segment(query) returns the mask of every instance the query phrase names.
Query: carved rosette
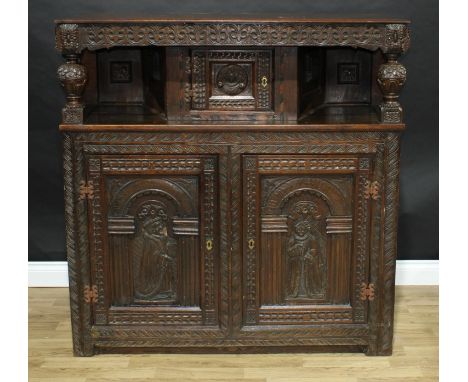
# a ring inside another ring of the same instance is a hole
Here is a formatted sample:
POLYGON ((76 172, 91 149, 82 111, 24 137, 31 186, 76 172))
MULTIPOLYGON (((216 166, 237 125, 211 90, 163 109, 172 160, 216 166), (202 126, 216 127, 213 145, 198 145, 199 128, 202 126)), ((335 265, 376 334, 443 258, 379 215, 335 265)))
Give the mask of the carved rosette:
POLYGON ((398 123, 402 122, 402 108, 398 100, 400 91, 406 80, 406 68, 401 64, 397 62, 395 58, 390 57, 388 62, 381 65, 378 72, 377 82, 383 94, 383 102, 379 105, 381 121, 385 123, 398 123))
POLYGON ((216 79, 218 88, 223 92, 228 95, 237 95, 241 93, 246 88, 248 81, 248 76, 246 70, 240 66, 236 64, 232 64, 223 67, 218 73, 216 79))
POLYGON ((57 73, 59 81, 64 89, 66 95, 67 103, 64 109, 62 110, 63 122, 71 124, 74 123, 82 123, 83 119, 83 106, 81 102, 81 96, 87 81, 87 72, 85 67, 75 62, 68 62, 59 66, 57 73))

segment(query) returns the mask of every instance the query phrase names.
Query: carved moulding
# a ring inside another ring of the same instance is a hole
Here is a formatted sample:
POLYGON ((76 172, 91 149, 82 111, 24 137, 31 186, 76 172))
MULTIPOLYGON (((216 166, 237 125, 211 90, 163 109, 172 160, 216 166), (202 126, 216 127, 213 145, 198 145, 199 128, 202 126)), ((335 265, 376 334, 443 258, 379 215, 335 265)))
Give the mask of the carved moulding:
POLYGON ((372 24, 358 23, 342 23, 330 24, 307 22, 300 23, 290 22, 277 23, 273 22, 220 22, 216 23, 196 22, 175 22, 136 23, 132 24, 123 23, 91 24, 57 24, 56 29, 56 47, 61 53, 72 52, 78 53, 85 49, 93 50, 118 46, 148 46, 152 45, 169 46, 240 46, 244 45, 265 46, 348 46, 374 50, 380 49, 384 52, 395 52, 404 53, 409 47, 409 29, 407 24, 392 24, 376 23, 372 24))

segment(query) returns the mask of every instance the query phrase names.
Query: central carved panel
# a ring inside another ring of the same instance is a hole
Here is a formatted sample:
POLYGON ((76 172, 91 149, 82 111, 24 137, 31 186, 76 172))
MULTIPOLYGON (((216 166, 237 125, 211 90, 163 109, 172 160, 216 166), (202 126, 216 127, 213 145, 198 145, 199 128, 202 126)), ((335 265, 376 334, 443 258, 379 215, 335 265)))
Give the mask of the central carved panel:
POLYGON ((272 87, 271 83, 272 71, 272 50, 214 50, 194 49, 191 54, 192 67, 191 72, 191 108, 195 110, 272 110, 272 87))
POLYGON ((241 93, 246 88, 248 81, 248 75, 245 69, 238 65, 233 64, 231 65, 227 65, 220 69, 216 77, 216 84, 218 88, 223 92, 229 95, 236 95, 241 93))
POLYGON ((324 250, 324 239, 322 229, 324 221, 317 204, 311 201, 300 201, 293 205, 288 218, 289 222, 288 237, 286 250, 287 258, 287 281, 286 298, 312 298, 323 297, 325 293, 325 278, 326 260, 324 250))
MULTIPOLYGON (((108 229, 111 234, 112 262, 116 275, 122 272, 130 276, 123 291, 123 283, 119 276, 113 280, 115 291, 115 305, 139 304, 148 305, 154 304, 159 305, 194 306, 199 304, 199 297, 191 292, 198 284, 199 243, 200 221, 198 213, 198 178, 191 176, 176 177, 166 176, 157 176, 150 178, 110 178, 107 186, 109 193, 111 218, 109 218, 108 229)), ((187 165, 200 166, 199 161, 182 160, 178 165, 187 165)), ((138 160, 127 162, 136 169, 138 160)), ((104 162, 104 168, 111 168, 111 163, 104 162)), ((122 160, 119 166, 126 165, 127 161, 122 160)), ((112 168, 116 168, 116 164, 112 162, 112 168)), ((171 162, 166 159, 166 166, 171 162)))
POLYGON ((177 241, 169 235, 169 217, 164 207, 158 204, 152 203, 143 205, 137 216, 137 221, 139 228, 135 240, 135 245, 139 250, 135 250, 135 295, 137 299, 149 300, 160 299, 174 299, 176 295, 177 259, 177 241))

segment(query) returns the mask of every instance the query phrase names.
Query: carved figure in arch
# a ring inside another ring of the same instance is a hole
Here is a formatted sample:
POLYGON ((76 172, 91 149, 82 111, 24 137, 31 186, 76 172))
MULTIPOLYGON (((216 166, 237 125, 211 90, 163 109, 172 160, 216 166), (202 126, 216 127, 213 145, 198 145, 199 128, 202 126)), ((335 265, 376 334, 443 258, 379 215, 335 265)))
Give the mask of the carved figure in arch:
POLYGON ((287 298, 311 298, 320 295, 324 293, 323 289, 326 265, 324 263, 323 256, 322 235, 320 231, 321 216, 316 206, 313 202, 299 202, 294 207, 290 219, 291 219, 289 236, 287 244, 288 279, 287 298))
POLYGON ((146 300, 173 299, 176 297, 176 275, 177 269, 176 265, 177 241, 168 235, 168 215, 161 206, 151 204, 143 206, 138 216, 141 223, 138 240, 140 241, 140 247, 137 271, 135 277, 135 292, 137 298, 146 300))

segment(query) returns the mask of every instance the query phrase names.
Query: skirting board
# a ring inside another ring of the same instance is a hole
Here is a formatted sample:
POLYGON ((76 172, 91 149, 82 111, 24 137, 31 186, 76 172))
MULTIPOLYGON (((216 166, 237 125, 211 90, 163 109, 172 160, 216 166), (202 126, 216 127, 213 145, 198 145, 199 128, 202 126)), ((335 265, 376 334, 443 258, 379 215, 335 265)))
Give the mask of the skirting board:
MULTIPOLYGON (((396 285, 438 285, 439 281, 439 260, 398 260, 396 268, 396 285)), ((67 262, 28 262, 28 287, 68 287, 67 262)))

